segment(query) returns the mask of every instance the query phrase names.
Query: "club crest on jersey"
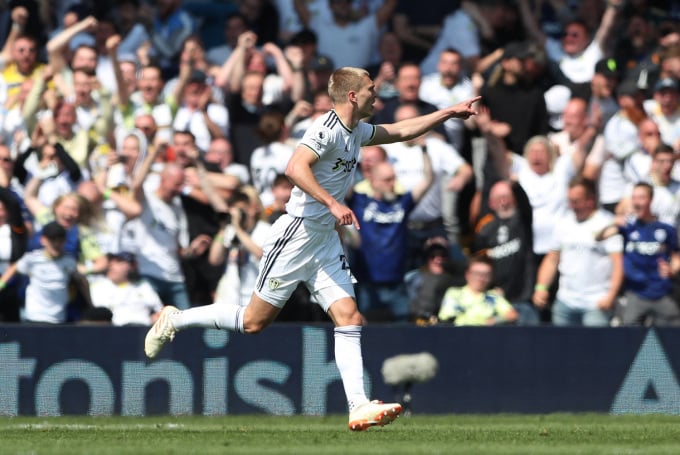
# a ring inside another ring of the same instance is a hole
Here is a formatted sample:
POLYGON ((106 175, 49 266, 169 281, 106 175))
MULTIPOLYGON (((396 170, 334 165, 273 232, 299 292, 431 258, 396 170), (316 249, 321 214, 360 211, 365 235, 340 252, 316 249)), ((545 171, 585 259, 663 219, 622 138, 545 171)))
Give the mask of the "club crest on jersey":
POLYGON ((277 289, 280 285, 281 284, 279 279, 275 278, 270 278, 268 282, 269 289, 272 290, 272 291, 277 289))

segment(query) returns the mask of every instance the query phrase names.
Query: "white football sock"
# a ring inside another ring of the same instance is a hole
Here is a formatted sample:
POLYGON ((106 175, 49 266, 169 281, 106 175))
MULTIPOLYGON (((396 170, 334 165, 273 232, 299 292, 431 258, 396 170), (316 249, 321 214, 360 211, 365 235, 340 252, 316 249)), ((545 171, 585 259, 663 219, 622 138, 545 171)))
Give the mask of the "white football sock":
POLYGON ((336 364, 340 372, 350 411, 357 406, 369 401, 365 394, 363 378, 363 363, 361 347, 361 326, 347 326, 337 327, 334 329, 335 349, 335 358, 336 364))
POLYGON ((243 319, 245 308, 239 305, 219 303, 215 303, 210 305, 195 307, 171 315, 170 320, 174 328, 179 331, 188 328, 193 328, 197 327, 206 328, 213 328, 244 333, 243 319))

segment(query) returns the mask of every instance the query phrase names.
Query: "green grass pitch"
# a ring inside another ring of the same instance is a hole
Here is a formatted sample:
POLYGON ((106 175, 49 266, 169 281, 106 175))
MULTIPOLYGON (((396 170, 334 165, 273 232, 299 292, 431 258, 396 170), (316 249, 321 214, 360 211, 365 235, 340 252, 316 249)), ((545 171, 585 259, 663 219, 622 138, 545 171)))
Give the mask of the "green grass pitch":
POLYGON ((62 417, 54 418, 32 417, 0 418, 0 454, 249 454, 256 455, 279 454, 371 454, 571 454, 680 454, 680 416, 612 416, 600 414, 552 414, 548 415, 416 415, 400 418, 393 424, 380 428, 375 427, 361 433, 353 433, 346 429, 346 416, 310 417, 301 416, 281 417, 259 415, 215 417, 148 417, 144 418, 112 417, 62 417))

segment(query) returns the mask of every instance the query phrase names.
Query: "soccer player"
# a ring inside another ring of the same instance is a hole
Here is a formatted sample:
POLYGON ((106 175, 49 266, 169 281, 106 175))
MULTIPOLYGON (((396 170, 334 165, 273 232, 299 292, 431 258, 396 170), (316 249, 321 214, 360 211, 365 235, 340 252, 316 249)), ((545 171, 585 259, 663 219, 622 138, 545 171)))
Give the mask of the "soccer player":
POLYGON ((361 432, 371 426, 388 424, 398 416, 402 409, 399 403, 385 404, 367 399, 363 384, 363 365, 360 340, 363 317, 358 311, 352 284, 353 279, 336 228, 340 225, 353 225, 360 229, 355 213, 344 204, 344 198, 353 183, 360 147, 407 140, 417 137, 450 118, 468 118, 476 113, 472 106, 481 97, 476 97, 436 112, 390 124, 372 125, 360 120, 371 116, 376 98, 375 86, 366 70, 344 66, 333 73, 329 81, 329 92, 335 107, 314 121, 301 140, 287 166, 286 174, 295 185, 284 214, 272 226, 269 238, 264 245, 257 283, 249 304, 245 308, 236 304, 216 304, 180 311, 168 305, 146 336, 145 349, 147 357, 154 358, 165 344, 173 339, 178 331, 192 327, 217 328, 251 334, 258 333, 272 323, 298 284, 303 281, 314 297, 334 322, 335 360, 341 376, 349 407, 349 429, 361 432))

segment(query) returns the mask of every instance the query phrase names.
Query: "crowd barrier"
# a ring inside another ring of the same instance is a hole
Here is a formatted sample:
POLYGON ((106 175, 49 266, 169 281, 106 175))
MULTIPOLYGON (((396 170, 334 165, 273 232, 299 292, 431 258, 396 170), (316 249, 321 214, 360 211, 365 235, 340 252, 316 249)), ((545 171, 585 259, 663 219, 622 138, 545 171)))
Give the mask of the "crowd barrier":
MULTIPOLYGON (((94 326, 38 326, 0 325, 0 416, 115 415, 213 415, 253 413, 323 415, 347 412, 343 389, 333 359, 333 330, 329 325, 276 324, 259 335, 251 336, 212 330, 191 329, 181 333, 154 361, 147 361, 142 349, 146 328, 94 326)), ((400 388, 386 385, 380 370, 384 361, 394 355, 430 352, 438 361, 438 372, 432 380, 412 386, 412 412, 416 413, 542 413, 565 412, 641 413, 680 414, 680 388, 677 377, 680 367, 680 330, 659 328, 449 327, 418 327, 407 325, 374 325, 363 328, 363 346, 366 382, 371 397, 390 400, 400 393, 400 388)))

